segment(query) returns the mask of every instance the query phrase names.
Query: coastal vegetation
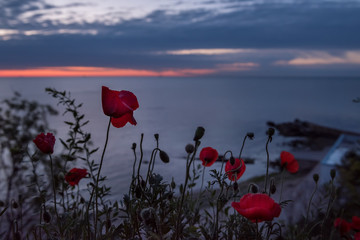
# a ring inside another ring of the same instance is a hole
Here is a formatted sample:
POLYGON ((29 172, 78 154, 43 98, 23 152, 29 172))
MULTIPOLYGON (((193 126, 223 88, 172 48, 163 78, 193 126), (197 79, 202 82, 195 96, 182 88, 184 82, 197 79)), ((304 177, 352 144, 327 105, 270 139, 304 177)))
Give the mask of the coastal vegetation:
MULTIPOLYGON (((67 116, 65 123, 69 129, 65 139, 58 138, 55 130, 49 128, 48 117, 57 115, 58 111, 51 106, 24 99, 17 92, 13 98, 3 101, 0 109, 1 167, 1 181, 3 193, 0 198, 0 239, 155 239, 342 239, 360 239, 359 170, 359 154, 355 151, 349 152, 343 160, 343 164, 330 172, 330 181, 323 186, 319 184, 319 174, 313 174, 312 185, 305 191, 312 191, 305 205, 304 213, 295 224, 286 222, 282 216, 290 204, 294 204, 299 199, 286 199, 288 188, 283 187, 286 181, 294 181, 301 165, 289 151, 280 152, 278 164, 280 172, 269 173, 270 163, 269 149, 275 134, 275 129, 270 127, 266 133, 267 137, 264 146, 267 163, 265 169, 259 169, 259 177, 243 183, 241 178, 246 171, 246 163, 241 156, 246 143, 254 138, 254 134, 250 132, 245 135, 240 149, 229 150, 221 154, 212 146, 201 146, 201 140, 207 136, 204 127, 197 127, 191 143, 185 145, 186 160, 180 173, 185 175, 183 182, 166 179, 154 171, 155 162, 159 160, 167 164, 172 164, 169 156, 159 143, 159 134, 154 133, 155 145, 149 157, 145 155, 143 149, 144 134, 141 134, 139 143, 129 144, 129 149, 134 155, 132 167, 129 171, 131 177, 127 194, 115 201, 108 200, 112 189, 106 185, 108 179, 100 173, 106 158, 110 131, 118 131, 127 124, 138 125, 133 113, 139 108, 139 102, 135 94, 129 91, 117 91, 102 86, 102 104, 103 112, 108 118, 105 143, 101 149, 92 143, 91 133, 84 130, 89 122, 82 111, 82 103, 78 103, 68 92, 54 89, 45 89, 49 94, 58 101, 58 107, 63 109, 63 115, 67 116), (216 160, 222 162, 221 169, 210 169, 216 160), (54 152, 55 143, 63 146, 61 152, 54 152), (101 150, 101 159, 95 159, 94 154, 101 150), (211 181, 204 182, 205 173, 211 176, 211 181), (86 182, 86 188, 80 189, 79 182, 86 182), (197 157, 201 159, 201 164, 194 163, 197 157), (87 166, 70 168, 69 163, 73 165, 87 166), (240 151, 239 155, 235 155, 233 151, 240 151)), ((302 214, 297 211, 289 214, 302 214)))

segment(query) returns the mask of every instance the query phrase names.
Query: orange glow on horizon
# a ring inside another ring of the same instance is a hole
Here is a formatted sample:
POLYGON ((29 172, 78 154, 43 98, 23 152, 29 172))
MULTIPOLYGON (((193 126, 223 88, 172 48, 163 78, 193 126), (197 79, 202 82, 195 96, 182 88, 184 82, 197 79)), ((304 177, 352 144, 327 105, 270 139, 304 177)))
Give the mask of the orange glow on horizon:
POLYGON ((0 77, 10 77, 8 78, 17 77, 152 77, 156 76, 173 77, 181 77, 203 75, 211 74, 217 72, 215 69, 174 69, 158 71, 149 70, 133 69, 108 68, 104 67, 89 67, 75 66, 73 67, 47 67, 28 69, 0 69, 0 77))

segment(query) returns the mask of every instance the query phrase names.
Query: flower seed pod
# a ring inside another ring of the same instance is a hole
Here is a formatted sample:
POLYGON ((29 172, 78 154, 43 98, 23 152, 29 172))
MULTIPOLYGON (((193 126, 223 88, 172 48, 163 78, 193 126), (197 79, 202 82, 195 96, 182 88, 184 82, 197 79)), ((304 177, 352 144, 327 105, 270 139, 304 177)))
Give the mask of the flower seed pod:
POLYGON ((157 142, 159 139, 159 134, 157 133, 153 135, 155 136, 154 137, 157 142))
POLYGON ((200 140, 203 136, 205 132, 205 129, 202 127, 198 127, 196 130, 193 140, 196 141, 200 140))
POLYGON ((144 225, 148 225, 153 222, 154 218, 153 211, 154 213, 154 209, 150 207, 151 208, 145 208, 141 210, 140 214, 141 220, 146 224, 144 225))
POLYGON ((137 145, 135 144, 137 143, 133 143, 131 149, 134 150, 135 150, 137 145))
POLYGON ((169 163, 169 158, 168 154, 164 151, 160 150, 160 159, 165 163, 169 163))
POLYGON ((237 191, 238 189, 238 183, 236 182, 234 182, 233 187, 234 191, 237 191))
POLYGON ((256 184, 252 183, 250 185, 250 192, 253 193, 258 193, 259 189, 259 188, 256 184))
POLYGON ((315 183, 317 183, 319 179, 319 174, 314 174, 313 177, 313 181, 314 179, 315 183))
POLYGON ((83 204, 85 203, 85 200, 82 196, 80 199, 80 203, 83 204))
POLYGON ((254 137, 254 133, 252 132, 248 132, 247 135, 247 137, 251 139, 252 141, 254 137))
POLYGON ((185 148, 186 152, 189 154, 193 153, 195 149, 195 147, 191 144, 187 144, 185 148))
POLYGON ((270 127, 267 131, 266 134, 270 137, 274 135, 275 131, 275 129, 270 127))
POLYGON ((230 164, 233 166, 235 163, 235 158, 232 156, 231 155, 229 162, 230 160, 230 164))
POLYGON ((51 215, 45 210, 43 213, 43 219, 45 223, 49 223, 51 220, 51 215))
POLYGON ((4 207, 5 205, 5 203, 4 202, 0 200, 0 207, 4 207))
POLYGON ((270 187, 270 193, 273 194, 276 192, 276 185, 275 184, 271 184, 270 187))
POLYGON ((60 172, 58 175, 58 179, 61 181, 63 181, 65 178, 65 176, 63 172, 60 172))
POLYGON ((334 179, 336 175, 336 170, 335 169, 331 169, 330 174, 331 178, 334 179))
POLYGON ((11 203, 12 208, 17 209, 18 207, 18 203, 14 200, 12 200, 11 203))

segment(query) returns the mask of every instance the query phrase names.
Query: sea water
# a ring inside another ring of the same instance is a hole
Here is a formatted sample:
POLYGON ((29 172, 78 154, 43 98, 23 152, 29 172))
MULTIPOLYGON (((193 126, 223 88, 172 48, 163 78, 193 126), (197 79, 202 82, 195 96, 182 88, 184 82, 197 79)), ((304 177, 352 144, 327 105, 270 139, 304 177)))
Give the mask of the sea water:
MULTIPOLYGON (((360 132, 360 103, 353 103, 352 100, 360 96, 360 78, 301 78, 297 77, 220 79, 214 78, 158 78, 28 78, 0 79, 0 98, 4 99, 12 96, 15 90, 27 98, 54 105, 61 113, 64 109, 60 106, 56 106, 57 101, 43 91, 48 87, 69 91, 78 103, 83 102, 82 111, 90 122, 85 130, 92 133, 94 144, 100 148, 93 158, 98 163, 105 139, 108 117, 103 114, 101 103, 101 85, 116 90, 129 90, 137 96, 140 107, 133 113, 138 123, 137 126, 128 125, 119 129, 112 127, 110 131, 109 142, 105 156, 102 174, 108 178, 108 185, 112 187, 112 198, 119 198, 127 191, 131 177, 134 158, 131 148, 133 142, 139 144, 141 133, 144 133, 144 162, 149 161, 152 149, 156 146, 154 134, 160 134, 160 148, 168 153, 171 162, 166 164, 157 159, 154 170, 162 175, 169 183, 173 177, 178 183, 184 181, 186 158, 185 145, 191 143, 196 127, 203 126, 206 130, 200 148, 209 146, 217 149, 220 155, 229 149, 238 156, 243 139, 247 132, 254 132, 256 138, 252 141, 247 140, 242 156, 256 159, 254 165, 248 165, 242 180, 265 173, 266 155, 265 149, 267 121, 281 122, 292 121, 296 118, 339 129, 360 132)), ((50 117, 50 127, 57 130, 56 138, 66 138, 67 126, 63 122, 67 116, 50 117)), ((270 157, 273 161, 278 158, 281 150, 289 150, 281 144, 285 139, 275 134, 274 140, 269 146, 270 157)), ((78 161, 68 167, 86 167, 83 161, 78 161)), ((62 147, 58 139, 54 150, 60 152, 62 147)), ((220 169, 222 163, 216 163, 207 170, 215 168, 220 169)), ((83 187, 86 183, 86 179, 81 181, 83 187)), ((144 170, 148 165, 142 165, 144 170)), ((208 180, 208 174, 204 174, 208 180)), ((137 153, 139 157, 139 146, 137 153)))

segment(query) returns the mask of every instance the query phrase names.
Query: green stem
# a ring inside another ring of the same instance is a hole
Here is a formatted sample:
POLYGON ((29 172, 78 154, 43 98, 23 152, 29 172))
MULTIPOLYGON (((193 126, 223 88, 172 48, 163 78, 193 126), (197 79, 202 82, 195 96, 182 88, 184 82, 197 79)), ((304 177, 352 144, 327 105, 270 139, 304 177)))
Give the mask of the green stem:
POLYGON ((137 173, 138 183, 138 184, 142 184, 140 182, 140 170, 143 158, 143 151, 142 146, 144 134, 142 132, 141 136, 140 145, 140 157, 138 169, 137 173))
POLYGON ((150 160, 148 167, 147 176, 145 182, 146 184, 144 185, 146 185, 152 172, 151 167, 152 163, 156 162, 155 161, 155 159, 157 151, 161 151, 160 150, 159 148, 154 148, 156 149, 153 149, 150 160))
POLYGON ((312 194, 308 205, 306 218, 305 221, 305 228, 306 226, 308 221, 309 213, 311 205, 312 200, 317 190, 317 181, 315 187, 315 188, 312 194))
POLYGON ((239 155, 239 159, 241 159, 242 152, 244 147, 245 142, 247 138, 247 134, 244 138, 241 149, 239 155))
POLYGON ((267 161, 267 166, 265 180, 264 192, 266 193, 269 174, 268 175, 269 167, 269 162, 270 164, 269 156, 268 145, 271 140, 271 139, 270 135, 269 137, 266 144, 267 161))
POLYGON ((52 159, 51 154, 49 154, 50 160, 51 169, 52 181, 53 189, 54 205, 54 209, 57 217, 57 221, 59 221, 59 216, 57 211, 56 196, 56 192, 55 181, 53 169, 53 163, 52 159))
POLYGON ((96 210, 95 217, 95 239, 97 235, 97 231, 98 207, 98 186, 101 170, 103 162, 104 156, 107 146, 109 136, 109 132, 111 123, 111 116, 109 119, 106 135, 106 138, 104 148, 102 154, 101 159, 97 176, 95 188, 95 199, 96 203, 95 206, 96 210))
MULTIPOLYGON (((285 168, 283 168, 281 175, 281 187, 280 194, 279 203, 281 203, 282 197, 283 188, 284 178, 285 172, 285 168)), ((270 190, 269 193, 270 195, 270 190)))
POLYGON ((181 219, 182 208, 184 200, 186 189, 189 177, 189 170, 192 162, 194 161, 197 150, 201 142, 197 141, 195 143, 195 149, 191 158, 190 162, 186 164, 186 177, 185 181, 181 198, 178 210, 178 218, 176 226, 176 240, 180 239, 179 238, 179 227, 181 219))

